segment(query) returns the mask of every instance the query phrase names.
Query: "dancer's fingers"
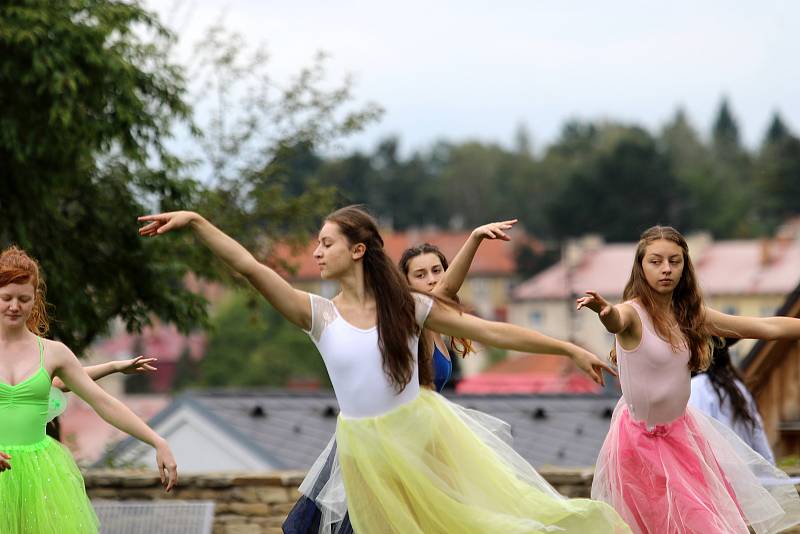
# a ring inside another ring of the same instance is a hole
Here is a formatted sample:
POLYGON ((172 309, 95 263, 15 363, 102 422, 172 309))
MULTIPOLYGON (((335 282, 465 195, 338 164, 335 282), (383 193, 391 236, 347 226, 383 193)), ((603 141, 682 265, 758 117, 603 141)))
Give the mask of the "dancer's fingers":
POLYGON ((172 229, 176 226, 174 219, 170 219, 162 225, 156 229, 156 233, 158 234, 162 234, 167 232, 172 229))
POLYGON ((613 376, 617 377, 618 375, 617 370, 609 364, 605 363, 606 362, 601 362, 602 368, 607 372, 613 376))
POLYGON ((177 473, 177 466, 174 464, 166 464, 167 474, 167 480, 166 491, 169 492, 174 488, 177 483, 178 476, 177 473))

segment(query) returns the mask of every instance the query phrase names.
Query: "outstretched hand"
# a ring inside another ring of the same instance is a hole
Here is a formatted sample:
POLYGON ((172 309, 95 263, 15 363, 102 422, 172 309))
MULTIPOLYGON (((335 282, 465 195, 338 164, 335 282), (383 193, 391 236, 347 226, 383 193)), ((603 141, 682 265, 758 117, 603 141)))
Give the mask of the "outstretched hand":
POLYGON ((576 349, 572 355, 572 359, 581 370, 591 377, 593 381, 602 386, 605 386, 605 380, 602 371, 604 370, 613 376, 617 376, 616 370, 609 364, 605 362, 592 353, 577 346, 576 349))
POLYGON ((602 318, 608 315, 614 307, 595 291, 586 291, 587 296, 578 298, 576 301, 576 310, 580 310, 581 308, 585 307, 597 313, 602 318))
POLYGON ((141 355, 132 359, 122 360, 117 362, 118 372, 125 374, 130 374, 154 372, 158 369, 151 364, 157 361, 157 358, 147 357, 141 355))
POLYGON ((512 226, 518 222, 518 219, 513 219, 504 221, 489 223, 476 228, 472 231, 472 236, 480 240, 485 239, 498 239, 506 241, 510 241, 510 237, 506 234, 505 230, 509 230, 512 226))
POLYGON ((139 229, 140 236, 154 236, 166 233, 171 230, 182 228, 191 222, 198 214, 188 211, 177 211, 158 214, 147 215, 138 217, 137 221, 149 223, 139 229))

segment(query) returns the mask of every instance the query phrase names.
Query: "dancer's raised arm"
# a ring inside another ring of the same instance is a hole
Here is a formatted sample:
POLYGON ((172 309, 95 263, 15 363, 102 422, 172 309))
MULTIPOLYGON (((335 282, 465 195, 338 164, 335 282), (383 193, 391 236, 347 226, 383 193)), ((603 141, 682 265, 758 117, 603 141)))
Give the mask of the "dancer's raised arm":
POLYGON ((149 223, 139 229, 140 236, 154 236, 189 226, 212 252, 249 281, 266 299, 274 308, 291 322, 306 330, 311 327, 311 306, 308 294, 294 288, 272 269, 261 263, 247 250, 240 244, 197 213, 188 211, 180 211, 138 217, 138 221, 149 223))
POLYGON ((604 385, 603 369, 616 376, 615 369, 590 352, 572 343, 553 338, 536 331, 511 324, 484 320, 472 315, 460 313, 448 306, 435 301, 425 323, 425 327, 440 333, 455 337, 471 339, 486 345, 504 349, 530 353, 543 353, 569 356, 582 371, 589 375, 597 384, 604 385))
POLYGON ((500 239, 508 242, 511 238, 505 233, 517 222, 517 219, 490 223, 474 229, 470 236, 461 248, 432 292, 450 298, 455 298, 463 283, 468 273, 473 260, 481 243, 485 239, 500 239))

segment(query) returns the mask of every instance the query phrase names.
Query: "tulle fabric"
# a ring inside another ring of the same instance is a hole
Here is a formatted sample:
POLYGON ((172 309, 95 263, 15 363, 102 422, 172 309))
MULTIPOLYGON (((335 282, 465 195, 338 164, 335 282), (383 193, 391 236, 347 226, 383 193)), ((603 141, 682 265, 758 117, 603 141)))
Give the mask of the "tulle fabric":
POLYGON ((55 387, 51 387, 48 400, 48 408, 47 421, 48 423, 57 417, 58 417, 64 413, 68 405, 67 398, 61 389, 55 387))
POLYGON ((633 419, 622 399, 615 410, 609 431, 598 458, 592 489, 592 498, 610 503, 636 533, 681 534, 695 533, 710 534, 747 534, 749 525, 757 534, 777 532, 800 523, 800 500, 794 486, 785 474, 752 450, 729 429, 689 406, 683 416, 667 424, 648 427, 642 422, 633 419))
POLYGON ((488 415, 462 408, 427 390, 423 390, 417 399, 379 417, 355 419, 339 416, 336 435, 336 454, 331 455, 334 445, 332 441, 312 468, 300 488, 301 493, 314 500, 322 515, 318 532, 328 534, 348 511, 355 532, 374 533, 509 533, 625 533, 630 531, 616 512, 606 504, 585 499, 567 499, 560 495, 511 447, 508 425, 488 415))
POLYGON ((51 438, 47 437, 38 443, 21 446, 0 446, 0 450, 11 456, 11 469, 0 473, 0 534, 90 534, 98 532, 99 523, 85 491, 83 479, 71 455, 65 447, 51 438))

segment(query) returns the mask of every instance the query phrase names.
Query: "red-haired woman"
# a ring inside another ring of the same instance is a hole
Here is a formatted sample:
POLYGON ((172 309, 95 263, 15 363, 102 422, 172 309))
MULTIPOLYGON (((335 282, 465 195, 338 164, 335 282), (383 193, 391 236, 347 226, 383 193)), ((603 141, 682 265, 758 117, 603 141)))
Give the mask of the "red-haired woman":
POLYGON ((174 458, 167 443, 120 402, 109 395, 90 379, 71 350, 61 343, 43 338, 48 330, 44 285, 37 263, 20 248, 11 247, 0 253, 0 423, 0 531, 4 534, 83 534, 98 531, 97 519, 86 495, 82 478, 68 450, 45 434, 51 383, 55 376, 96 410, 107 422, 153 446, 156 450, 158 470, 168 492, 174 485, 177 477, 174 458))
MULTIPOLYGON (((489 345, 521 351, 570 355, 581 369, 599 382, 605 363, 581 348, 513 325, 485 321, 450 308, 426 296, 412 293, 402 274, 387 256, 374 219, 358 207, 346 207, 328 215, 318 235, 319 244, 314 253, 322 278, 339 282, 341 292, 330 300, 295 289, 275 272, 256 260, 246 249, 194 212, 177 212, 141 217, 147 224, 139 232, 149 237, 187 226, 220 258, 245 277, 279 312, 310 335, 325 362, 340 408, 336 431, 337 461, 347 498, 346 504, 354 530, 363 533, 529 533, 536 532, 613 533, 629 531, 616 513, 607 505, 584 499, 568 500, 561 496, 505 442, 484 425, 486 419, 452 404, 428 388, 420 388, 417 354, 419 336, 423 327, 454 337, 471 339, 489 345)), ((340 496, 323 491, 316 502, 324 514, 319 531, 328 532, 331 524, 342 519, 345 511, 329 504, 341 502, 340 496)), ((313 486, 321 466, 314 465, 300 491, 313 486)))
POLYGON ((673 228, 656 226, 644 232, 639 241, 630 277, 623 293, 624 302, 613 307, 593 290, 577 300, 577 307, 594 310, 608 331, 616 335, 612 359, 618 362, 623 395, 614 413, 608 434, 598 458, 591 496, 612 505, 637 533, 748 533, 748 525, 758 533, 777 532, 800 522, 800 498, 788 477, 743 443, 731 430, 687 405, 690 397, 691 372, 707 369, 711 361, 711 336, 770 339, 800 339, 800 320, 784 317, 757 318, 726 315, 705 306, 684 238, 673 228), (766 487, 760 480, 766 478, 772 479, 766 487))

